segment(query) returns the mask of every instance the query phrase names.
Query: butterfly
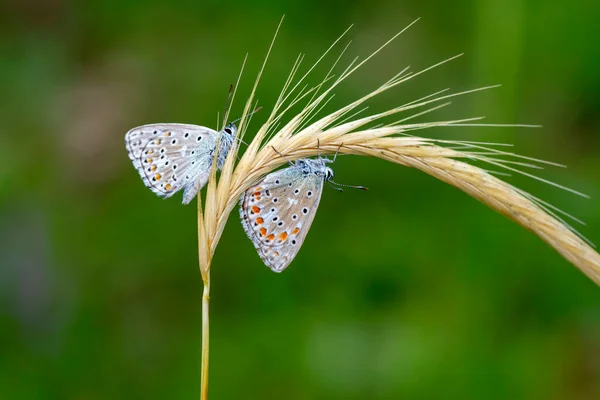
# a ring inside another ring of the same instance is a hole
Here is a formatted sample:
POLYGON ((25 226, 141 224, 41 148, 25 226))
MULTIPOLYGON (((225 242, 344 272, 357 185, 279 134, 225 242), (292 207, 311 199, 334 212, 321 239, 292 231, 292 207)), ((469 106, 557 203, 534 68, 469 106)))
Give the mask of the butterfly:
MULTIPOLYGON (((328 182, 341 186, 347 186, 333 182, 334 175, 333 170, 325 165, 334 161, 320 156, 316 159, 299 159, 286 168, 279 170, 267 175, 263 179, 243 193, 240 200, 240 216, 243 227, 247 235, 254 245, 263 262, 274 272, 281 272, 291 263, 302 245, 313 221, 321 198, 324 183, 328 182)), ((361 186, 348 186, 360 189, 368 190, 361 186)))
POLYGON ((234 123, 229 123, 219 132, 206 127, 187 124, 166 123, 144 125, 131 129, 125 136, 125 145, 130 159, 140 175, 145 185, 160 197, 167 198, 183 189, 183 204, 188 204, 209 179, 218 141, 219 145, 216 163, 217 169, 221 169, 236 137, 237 128, 234 123))

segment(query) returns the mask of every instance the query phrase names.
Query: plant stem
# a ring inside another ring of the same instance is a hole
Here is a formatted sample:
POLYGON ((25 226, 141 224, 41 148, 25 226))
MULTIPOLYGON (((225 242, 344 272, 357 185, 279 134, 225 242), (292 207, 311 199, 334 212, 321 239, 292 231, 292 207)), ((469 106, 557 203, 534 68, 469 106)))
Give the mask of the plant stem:
POLYGON ((210 289, 210 266, 211 262, 210 251, 210 246, 206 238, 206 231, 204 223, 204 217, 202 203, 200 193, 197 200, 198 222, 198 245, 199 267, 203 283, 202 308, 202 340, 201 363, 201 375, 200 400, 208 400, 208 377, 209 355, 209 311, 210 289))
POLYGON ((210 272, 208 269, 203 277, 203 284, 204 286, 202 300, 202 347, 201 370, 201 393, 200 400, 208 400, 208 381, 209 347, 209 311, 210 289, 210 272))

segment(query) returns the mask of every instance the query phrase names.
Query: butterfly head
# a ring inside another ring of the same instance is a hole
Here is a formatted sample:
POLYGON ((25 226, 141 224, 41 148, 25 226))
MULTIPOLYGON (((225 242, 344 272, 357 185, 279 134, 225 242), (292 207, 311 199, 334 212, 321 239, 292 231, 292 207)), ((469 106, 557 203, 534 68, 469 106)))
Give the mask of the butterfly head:
POLYGON ((326 167, 325 170, 325 175, 324 177, 325 181, 333 181, 334 177, 334 173, 332 169, 328 167, 326 167))
POLYGON ((230 136, 235 136, 237 132, 237 126, 232 122, 231 122, 227 124, 223 130, 224 133, 230 136))
POLYGON ((315 159, 317 166, 318 164, 318 169, 321 173, 322 176, 325 181, 333 181, 334 177, 334 173, 332 169, 332 168, 326 166, 326 164, 332 163, 336 160, 334 160, 324 157, 319 157, 316 161, 315 159))

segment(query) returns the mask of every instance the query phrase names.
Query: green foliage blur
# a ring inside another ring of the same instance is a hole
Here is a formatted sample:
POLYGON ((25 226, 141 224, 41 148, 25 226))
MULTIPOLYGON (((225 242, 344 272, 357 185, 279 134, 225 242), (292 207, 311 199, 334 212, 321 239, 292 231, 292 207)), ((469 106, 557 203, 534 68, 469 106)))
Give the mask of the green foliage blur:
MULTIPOLYGON (((541 129, 491 128, 440 128, 417 133, 433 137, 513 143, 518 153, 566 164, 569 169, 551 168, 533 173, 591 195, 591 201, 519 175, 506 179, 588 223, 576 229, 600 244, 600 27, 600 2, 586 0, 374 1, 128 1, 5 0, 0 6, 0 131, 0 397, 4 399, 198 399, 199 384, 202 283, 198 272, 195 205, 182 207, 180 194, 164 202, 145 188, 127 157, 122 138, 131 127, 152 122, 184 122, 214 127, 230 84, 235 82, 245 54, 250 54, 231 117, 239 116, 281 15, 287 14, 256 96, 266 109, 255 116, 250 134, 265 120, 298 53, 305 53, 304 72, 350 24, 356 24, 346 38, 353 41, 341 64, 367 55, 417 17, 422 19, 345 83, 323 113, 368 93, 409 64, 414 72, 461 52, 466 55, 371 101, 369 111, 378 112, 448 87, 455 91, 501 83, 501 88, 454 99, 452 106, 417 119, 424 121, 486 116, 486 122, 541 124, 541 129)), ((298 257, 283 274, 274 274, 261 262, 233 211, 215 257, 212 270, 210 399, 600 399, 600 289, 540 239, 461 192, 422 173, 378 160, 340 156, 334 166, 338 182, 369 186, 369 192, 347 190, 341 194, 326 187, 317 217, 298 257)), ((319 83, 343 45, 318 68, 309 83, 319 83)))

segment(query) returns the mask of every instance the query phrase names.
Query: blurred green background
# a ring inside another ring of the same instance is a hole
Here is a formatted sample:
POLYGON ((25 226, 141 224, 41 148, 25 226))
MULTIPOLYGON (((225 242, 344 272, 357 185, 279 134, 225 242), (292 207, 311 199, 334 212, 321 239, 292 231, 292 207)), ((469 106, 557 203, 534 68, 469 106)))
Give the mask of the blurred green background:
MULTIPOLYGON (((519 153, 567 164, 569 169, 550 168, 539 175, 591 195, 591 201, 523 177, 509 180, 589 223, 579 230, 593 241, 600 244, 600 45, 600 4, 594 0, 559 1, 505 0, 444 2, 418 1, 170 1, 124 1, 6 0, 0 4, 0 87, 2 91, 0 165, 0 395, 5 399, 191 399, 198 398, 202 286, 197 263, 196 206, 181 206, 181 195, 164 202, 145 188, 127 157, 122 138, 131 127, 152 122, 182 122, 214 126, 230 83, 234 83, 246 51, 250 58, 232 115, 238 117, 281 15, 287 15, 257 94, 266 111, 255 116, 250 134, 264 121, 298 53, 307 53, 304 71, 352 22, 356 24, 348 36, 353 42, 343 63, 357 55, 364 57, 417 17, 423 19, 339 88, 328 112, 368 92, 408 65, 415 71, 462 52, 465 56, 403 85, 369 104, 377 112, 450 86, 455 91, 500 83, 502 88, 454 99, 454 104, 421 120, 487 116, 487 122, 542 124, 542 129, 480 128, 443 128, 419 132, 429 136, 514 143, 519 153)), ((397 399, 401 398, 552 399, 600 399, 600 289, 538 238, 459 191, 419 172, 373 159, 341 156, 334 166, 338 182, 368 185, 370 192, 350 191, 341 194, 325 188, 320 210, 301 252, 288 270, 276 275, 263 265, 243 231, 234 210, 215 256, 212 272, 210 399, 397 399)), ((317 83, 336 56, 332 56, 310 83, 317 83)))

